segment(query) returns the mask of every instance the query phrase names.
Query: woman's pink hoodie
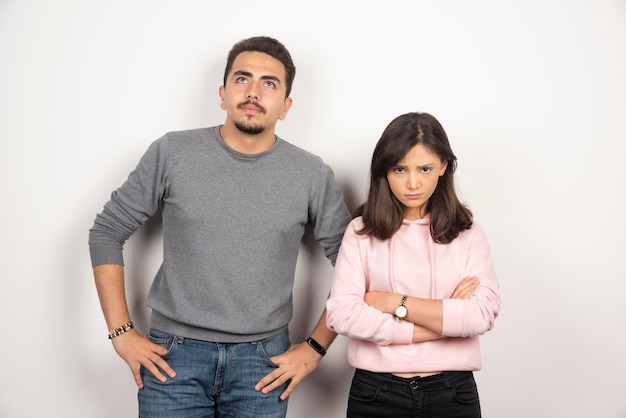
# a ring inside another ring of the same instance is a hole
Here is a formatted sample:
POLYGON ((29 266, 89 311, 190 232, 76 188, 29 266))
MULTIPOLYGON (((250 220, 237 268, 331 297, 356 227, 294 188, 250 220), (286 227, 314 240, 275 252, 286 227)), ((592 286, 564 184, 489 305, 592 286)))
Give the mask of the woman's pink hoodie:
POLYGON ((389 239, 384 241, 355 232, 364 226, 359 216, 347 228, 336 262, 330 297, 327 301, 327 324, 330 329, 349 338, 348 361, 353 367, 376 372, 400 373, 405 372, 433 372, 463 370, 479 370, 482 366, 478 336, 493 328, 500 306, 499 288, 487 240, 481 228, 475 224, 448 244, 435 243, 430 234, 429 218, 412 221, 405 220, 399 230, 389 239), (407 321, 400 322, 391 314, 384 313, 364 303, 364 294, 369 291, 392 292, 422 298, 443 299, 443 339, 412 344, 413 324, 407 321), (468 300, 449 299, 460 280, 471 275, 479 277, 480 285, 468 300))

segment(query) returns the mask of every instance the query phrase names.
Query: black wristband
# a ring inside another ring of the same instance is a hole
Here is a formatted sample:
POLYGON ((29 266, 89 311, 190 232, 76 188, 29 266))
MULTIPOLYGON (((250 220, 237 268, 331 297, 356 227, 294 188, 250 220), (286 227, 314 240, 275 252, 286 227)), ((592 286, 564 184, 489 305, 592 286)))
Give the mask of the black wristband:
POLYGON ((326 351, 322 345, 318 343, 314 338, 309 337, 306 341, 315 351, 323 357, 326 353, 326 351))

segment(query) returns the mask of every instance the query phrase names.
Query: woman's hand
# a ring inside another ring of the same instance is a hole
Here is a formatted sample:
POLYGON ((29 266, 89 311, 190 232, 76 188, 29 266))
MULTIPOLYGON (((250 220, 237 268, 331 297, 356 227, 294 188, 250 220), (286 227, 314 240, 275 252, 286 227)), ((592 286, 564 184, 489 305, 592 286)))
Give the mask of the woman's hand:
POLYGON ((461 280, 455 289, 449 299, 469 299, 476 289, 480 283, 480 282, 478 277, 467 277, 461 280))

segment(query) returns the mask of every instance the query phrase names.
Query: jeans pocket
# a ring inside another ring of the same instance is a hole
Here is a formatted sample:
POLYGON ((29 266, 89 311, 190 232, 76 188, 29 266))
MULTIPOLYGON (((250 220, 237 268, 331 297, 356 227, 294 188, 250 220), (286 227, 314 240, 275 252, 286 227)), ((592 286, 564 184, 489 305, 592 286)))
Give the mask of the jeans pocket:
POLYGON ((264 340, 261 340, 256 343, 259 351, 260 351, 265 359, 274 367, 279 367, 270 358, 284 353, 289 349, 290 344, 288 330, 286 329, 280 333, 264 340))
POLYGON ((167 349, 167 352, 163 355, 159 356, 165 359, 170 356, 173 351, 177 345, 178 337, 158 330, 151 329, 147 337, 151 342, 167 349))
POLYGON ((357 370, 353 378, 349 392, 349 398, 361 402, 370 402, 375 401, 379 391, 379 386, 376 382, 372 381, 366 377, 361 375, 357 370))
POLYGON ((474 379, 471 375, 467 378, 465 378, 458 382, 454 386, 454 395, 457 401, 464 404, 468 404, 475 403, 479 401, 479 397, 476 384, 474 379))

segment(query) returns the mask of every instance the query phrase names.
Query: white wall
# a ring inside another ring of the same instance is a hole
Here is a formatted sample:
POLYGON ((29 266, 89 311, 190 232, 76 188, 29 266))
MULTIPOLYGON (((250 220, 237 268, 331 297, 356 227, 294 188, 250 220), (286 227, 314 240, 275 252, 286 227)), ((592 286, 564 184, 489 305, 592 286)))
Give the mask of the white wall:
MULTIPOLYGON (((162 1, 0 0, 0 171, 2 182, 0 311, 1 339, 0 417, 136 417, 135 387, 128 369, 110 347, 92 279, 86 242, 88 228, 112 190, 122 182, 150 142, 167 131, 220 124, 224 118, 217 95, 227 52, 234 42, 259 33, 278 37, 291 51, 298 69, 293 92, 294 106, 277 131, 282 137, 322 156, 334 168, 352 206, 364 198, 369 160, 375 143, 390 119, 408 111, 427 111, 441 119, 459 159, 458 187, 489 236, 501 284, 503 306, 495 330, 483 337, 484 369, 476 373, 485 417, 626 417, 626 370, 625 281, 624 160, 626 132, 626 4, 623 0, 437 1, 390 1, 370 6, 360 1, 266 2, 162 1)), ((352 369, 345 362, 345 339, 339 338, 322 364, 292 395, 289 418, 343 417, 352 369)), ((142 229, 127 245, 129 292, 135 321, 145 332, 147 324, 143 298, 159 259, 159 229, 153 225, 142 229)), ((318 252, 304 247, 297 277, 324 276, 321 284, 309 286, 301 279, 296 289, 297 314, 292 332, 295 338, 304 337, 320 314, 333 271, 318 252)))

